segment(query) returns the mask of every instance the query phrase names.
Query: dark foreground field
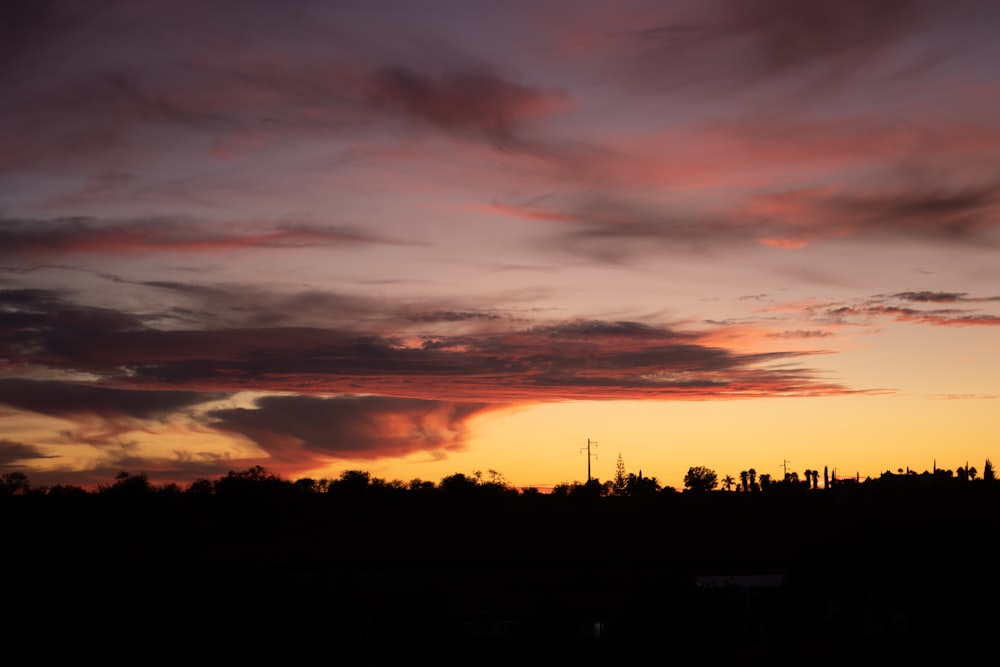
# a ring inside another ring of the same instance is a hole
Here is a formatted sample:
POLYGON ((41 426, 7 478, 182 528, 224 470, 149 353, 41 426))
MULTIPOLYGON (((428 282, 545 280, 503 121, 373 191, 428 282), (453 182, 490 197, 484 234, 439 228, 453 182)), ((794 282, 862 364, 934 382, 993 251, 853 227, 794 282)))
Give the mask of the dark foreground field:
POLYGON ((998 584, 995 576, 998 494, 971 486, 959 493, 929 495, 810 492, 781 497, 746 494, 660 494, 649 499, 524 497, 502 498, 396 498, 158 496, 145 498, 79 497, 0 498, 4 571, 2 624, 5 664, 51 664, 57 661, 144 664, 480 664, 617 665, 632 661, 755 664, 907 664, 993 654, 998 584))

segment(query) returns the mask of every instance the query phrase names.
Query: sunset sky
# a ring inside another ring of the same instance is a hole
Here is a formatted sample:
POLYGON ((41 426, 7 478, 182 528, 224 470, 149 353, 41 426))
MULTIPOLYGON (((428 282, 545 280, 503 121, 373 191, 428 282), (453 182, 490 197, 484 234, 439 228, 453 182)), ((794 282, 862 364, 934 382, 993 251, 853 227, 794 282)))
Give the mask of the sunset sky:
POLYGON ((620 453, 627 468, 679 488, 688 466, 703 465, 733 476, 750 467, 778 478, 783 467, 875 476, 888 469, 977 466, 1000 452, 1000 9, 990 0, 858 0, 522 1, 6 0, 0 5, 0 471, 23 470, 33 484, 108 484, 121 469, 183 484, 260 464, 287 479, 333 477, 350 468, 405 481, 495 469, 514 485, 542 487, 586 479, 588 438, 594 477, 609 479, 620 453))

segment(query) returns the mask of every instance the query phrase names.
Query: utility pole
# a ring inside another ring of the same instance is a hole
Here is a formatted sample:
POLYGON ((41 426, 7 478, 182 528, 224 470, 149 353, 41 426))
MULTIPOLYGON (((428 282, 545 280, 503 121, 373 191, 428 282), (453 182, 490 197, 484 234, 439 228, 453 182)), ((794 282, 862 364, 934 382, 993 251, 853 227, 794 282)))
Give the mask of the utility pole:
POLYGON ((784 479, 788 480, 787 464, 791 462, 783 459, 783 464, 782 462, 784 479))
MULTIPOLYGON (((592 454, 591 453, 590 449, 592 445, 596 448, 597 443, 592 441, 588 438, 586 450, 588 458, 587 460, 588 464, 588 469, 587 480, 588 484, 591 480, 591 455, 595 458, 597 457, 596 453, 592 454)), ((580 451, 581 453, 585 450, 581 447, 580 451)))

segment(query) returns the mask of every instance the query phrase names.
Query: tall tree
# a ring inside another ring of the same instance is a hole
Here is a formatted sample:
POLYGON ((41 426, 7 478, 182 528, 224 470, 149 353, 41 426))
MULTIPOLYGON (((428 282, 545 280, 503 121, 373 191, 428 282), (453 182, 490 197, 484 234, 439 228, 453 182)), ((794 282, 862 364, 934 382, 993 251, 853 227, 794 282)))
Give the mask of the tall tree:
POLYGON ((613 495, 620 496, 625 495, 628 482, 628 477, 621 453, 619 453, 617 458, 615 475, 612 481, 612 491, 613 495))

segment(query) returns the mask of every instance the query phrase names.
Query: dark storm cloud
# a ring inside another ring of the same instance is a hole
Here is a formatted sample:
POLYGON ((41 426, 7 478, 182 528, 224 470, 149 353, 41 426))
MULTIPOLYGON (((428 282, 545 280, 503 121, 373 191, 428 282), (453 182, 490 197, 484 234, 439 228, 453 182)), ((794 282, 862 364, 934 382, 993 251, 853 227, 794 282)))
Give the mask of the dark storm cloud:
MULTIPOLYGON (((354 330, 368 332, 395 327, 404 329, 413 324, 460 323, 498 324, 508 318, 495 311, 459 309, 462 305, 439 299, 427 304, 386 302, 361 296, 317 289, 301 289, 284 292, 263 287, 240 284, 131 280, 115 274, 95 274, 116 284, 151 290, 147 302, 157 307, 121 325, 135 327, 144 321, 146 326, 169 321, 175 329, 182 325, 196 329, 239 328, 253 329, 274 327, 333 326, 342 331, 354 330)), ((41 301, 49 311, 71 308, 66 294, 34 290, 32 299, 41 301)), ((0 304, 4 303, 6 293, 13 306, 15 290, 0 291, 0 304)), ((89 312, 92 318, 99 309, 77 308, 89 312)), ((11 318, 17 317, 13 307, 7 315, 11 318)), ((35 305, 36 322, 42 311, 35 305)))
POLYGON ((74 356, 73 351, 89 341, 97 341, 106 335, 117 331, 143 328, 143 318, 126 312, 108 308, 77 305, 57 291, 34 289, 0 289, 0 349, 8 362, 18 363, 28 358, 42 360, 51 354, 53 363, 59 364, 58 359, 74 356))
POLYGON ((500 314, 489 312, 469 312, 447 311, 430 311, 432 312, 416 313, 411 315, 407 315, 406 319, 415 322, 424 322, 428 323, 441 322, 493 321, 501 318, 500 314))
MULTIPOLYGON (((200 3, 184 2, 106 3, 83 12, 68 2, 16 3, 8 10, 10 41, 0 32, 0 56, 6 50, 20 70, 7 87, 18 104, 0 104, 4 122, 0 128, 0 172, 63 168, 76 161, 91 165, 100 161, 116 166, 148 158, 150 151, 163 150, 201 160, 207 151, 218 160, 245 158, 273 145, 296 146, 309 139, 350 137, 355 146, 345 151, 356 159, 367 139, 383 140, 403 126, 406 133, 424 134, 427 127, 513 150, 542 150, 525 138, 526 121, 565 109, 568 96, 563 92, 516 81, 488 64, 470 64, 471 58, 451 54, 430 21, 386 22, 386 15, 407 14, 409 7, 372 8, 363 4, 297 1, 280 6, 257 1, 200 3), (427 47, 428 34, 434 34, 434 49, 427 47)), ((64 195, 54 201, 67 205, 75 200, 64 195)), ((87 187, 79 195, 94 195, 87 187)))
POLYGON ((241 434, 264 448, 271 457, 281 460, 319 459, 323 457, 374 459, 384 457, 396 457, 419 451, 456 449, 463 445, 467 419, 491 407, 481 403, 457 403, 442 401, 370 396, 349 396, 330 398, 299 396, 270 396, 257 399, 254 409, 238 408, 218 410, 209 413, 217 429, 241 434))
POLYGON ((202 358, 233 368, 235 376, 244 377, 243 364, 293 368, 307 367, 313 354, 319 367, 354 368, 357 351, 379 349, 389 368, 407 354, 395 337, 379 335, 379 330, 404 331, 406 326, 441 324, 499 327, 504 321, 499 313, 421 310, 414 303, 387 303, 383 300, 316 290, 306 290, 283 293, 252 286, 184 283, 173 281, 132 281, 109 274, 106 278, 118 285, 150 290, 145 296, 146 312, 139 314, 77 303, 69 291, 26 289, 0 289, 0 346, 11 363, 45 366, 119 376, 125 368, 144 367, 148 372, 179 379, 191 373, 197 375, 202 358), (310 352, 295 353, 296 345, 310 352), (169 322, 171 331, 159 328, 169 322), (255 356, 268 349, 269 355, 255 356))
POLYGON ((924 303, 984 303, 1000 301, 1000 296, 984 297, 974 297, 965 292, 939 292, 923 290, 921 291, 911 291, 896 293, 887 297, 904 301, 924 303))
POLYGON ((100 12, 102 8, 93 6, 85 8, 77 3, 71 3, 60 0, 4 0, 0 5, 0 81, 7 74, 51 42, 71 32, 74 27, 87 22, 93 12, 100 12))
MULTIPOLYGON (((704 335, 634 322, 581 320, 518 328, 509 320, 486 320, 487 329, 473 333, 406 334, 397 326, 407 315, 387 319, 394 336, 379 334, 377 328, 349 330, 338 320, 357 318, 347 311, 331 315, 326 327, 287 326, 255 327, 240 323, 218 326, 218 319, 202 318, 215 327, 160 330, 152 324, 177 315, 152 312, 137 317, 107 309, 76 305, 65 295, 36 290, 0 290, 0 304, 8 304, 0 316, 0 341, 7 346, 9 362, 28 368, 94 374, 119 388, 55 384, 51 391, 25 380, 8 380, 6 401, 17 407, 55 414, 76 410, 147 418, 206 400, 200 392, 249 390, 309 393, 366 393, 434 399, 503 402, 580 398, 667 396, 674 392, 688 396, 698 386, 711 387, 711 395, 757 393, 778 395, 803 391, 808 370, 788 384, 789 372, 770 367, 776 362, 796 360, 802 353, 743 354, 704 342, 704 335), (150 389, 187 389, 181 392, 138 391, 134 396, 121 387, 135 385, 150 389)), ((816 379, 813 390, 822 392, 842 390, 816 379)), ((372 313, 385 305, 380 303, 369 306, 372 313)), ((218 297, 210 293, 206 305, 218 297)), ((266 304, 266 292, 258 301, 266 304)))
POLYGON ((923 302, 931 302, 946 303, 957 302, 965 300, 968 295, 967 293, 947 292, 915 291, 902 292, 891 295, 892 297, 906 301, 923 302))
POLYGON ((300 290, 286 293, 238 284, 197 284, 172 281, 124 281, 137 286, 151 288, 164 295, 173 297, 177 304, 162 309, 161 316, 196 328, 241 327, 251 328, 270 327, 295 327, 319 323, 327 325, 334 323, 346 327, 353 322, 359 329, 371 325, 372 320, 384 322, 394 317, 371 300, 351 295, 320 290, 300 290))
POLYGON ((573 218, 574 224, 554 226, 550 242, 553 249, 566 250, 599 261, 617 264, 634 257, 664 252, 699 253, 726 246, 751 242, 757 237, 772 231, 772 227, 763 225, 756 227, 700 213, 648 205, 620 197, 602 197, 583 200, 567 206, 567 216, 573 218))
POLYGON ((696 339, 696 335, 673 332, 656 326, 639 322, 623 321, 581 320, 553 325, 542 325, 534 327, 531 331, 547 338, 556 339, 573 339, 597 337, 614 337, 624 339, 654 339, 674 341, 690 341, 696 339))
POLYGON ((147 391, 140 389, 120 389, 77 383, 9 378, 0 380, 0 405, 51 416, 71 418, 90 415, 108 419, 127 417, 138 419, 160 419, 180 410, 206 402, 225 398, 227 394, 192 391, 147 391))
MULTIPOLYGON (((521 331, 475 336, 435 337, 414 348, 392 338, 350 335, 329 330, 276 329, 189 333, 185 335, 164 334, 158 337, 159 349, 149 355, 158 359, 172 357, 171 363, 146 363, 133 357, 128 365, 134 376, 153 385, 313 393, 354 392, 462 400, 512 402, 589 397, 610 398, 688 393, 693 386, 711 386, 713 394, 756 392, 779 395, 787 392, 788 373, 767 368, 771 363, 794 360, 799 354, 748 355, 687 341, 669 332, 638 337, 630 343, 621 337, 554 336, 552 332, 521 331), (200 350, 185 360, 185 350, 200 350)), ((88 352, 88 358, 101 357, 109 364, 119 362, 114 351, 122 347, 137 349, 142 344, 110 341, 106 350, 88 352)), ((793 390, 802 391, 808 371, 803 371, 793 390)), ((815 391, 832 391, 834 387, 816 381, 815 391)))
POLYGON ((904 233, 909 235, 928 236, 943 240, 965 240, 981 242, 985 239, 977 232, 1000 225, 1000 183, 991 183, 949 190, 919 189, 881 194, 847 194, 835 196, 819 202, 819 210, 826 208, 832 221, 841 220, 845 231, 904 233))
POLYGON ((37 446, 12 441, 5 439, 0 439, 0 468, 5 470, 37 460, 42 459, 46 459, 59 458, 56 456, 44 454, 37 446))
POLYGON ((635 257, 664 252, 704 253, 751 244, 799 246, 848 237, 876 239, 901 237, 936 242, 994 244, 991 233, 1000 228, 1000 183, 987 183, 979 186, 944 188, 902 187, 880 192, 845 191, 830 195, 813 192, 790 192, 756 197, 783 212, 775 215, 763 215, 750 209, 712 215, 643 204, 623 198, 592 199, 565 208, 575 222, 552 226, 550 247, 612 264, 619 264, 635 257))
MULTIPOLYGON (((927 28, 941 28, 942 18, 951 15, 962 21, 964 8, 988 5, 971 1, 938 3, 927 0, 844 0, 837 2, 801 2, 797 0, 719 0, 689 4, 689 9, 673 13, 672 22, 637 30, 633 35, 642 54, 638 67, 653 85, 711 84, 726 87, 741 87, 776 78, 792 80, 795 87, 814 92, 846 83, 852 78, 872 74, 903 39, 927 28)), ((950 55, 937 44, 923 44, 923 51, 906 53, 902 61, 893 64, 893 73, 908 72, 950 55)))
POLYGON ((520 123, 531 117, 550 113, 559 107, 564 95, 515 83, 493 72, 478 70, 435 76, 416 71, 405 65, 376 69, 371 75, 368 91, 369 102, 376 108, 388 110, 451 132, 481 134, 497 144, 507 144, 514 140, 520 123))
POLYGON ((787 68, 808 67, 814 64, 833 61, 833 73, 842 68, 856 68, 865 64, 891 41, 899 36, 922 15, 928 4, 925 0, 844 0, 832 3, 804 3, 793 0, 728 0, 722 4, 728 15, 722 20, 717 33, 720 39, 748 43, 744 54, 750 55, 748 67, 762 74, 781 72, 787 68))
POLYGON ((394 243, 346 226, 328 226, 297 223, 201 223, 170 218, 155 218, 120 221, 77 217, 51 220, 0 219, 0 257, 49 257, 83 253, 126 254, 149 252, 221 252, 252 248, 296 248, 323 247, 362 243, 394 243))

